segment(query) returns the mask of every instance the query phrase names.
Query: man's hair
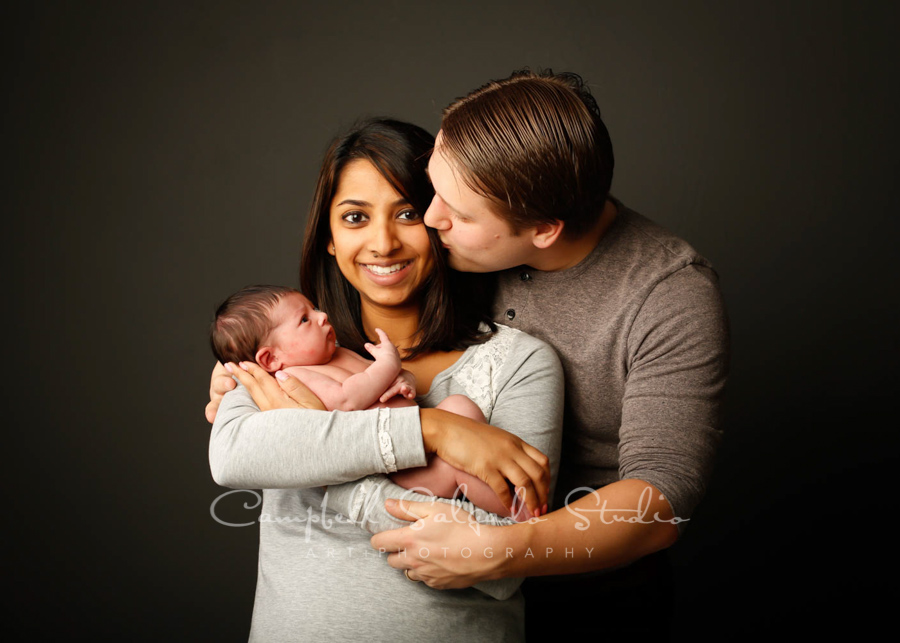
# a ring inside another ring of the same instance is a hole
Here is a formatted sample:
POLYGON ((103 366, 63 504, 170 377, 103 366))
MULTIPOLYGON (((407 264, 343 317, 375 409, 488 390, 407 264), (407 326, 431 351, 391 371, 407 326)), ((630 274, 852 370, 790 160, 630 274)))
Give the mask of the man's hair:
POLYGON ((217 308, 210 332, 210 341, 213 353, 220 362, 255 361, 258 348, 274 328, 271 313, 282 298, 291 293, 300 293, 296 289, 278 286, 256 285, 243 288, 229 297, 217 308))
POLYGON ((454 102, 443 111, 441 148, 455 164, 467 186, 495 202, 497 214, 507 221, 514 231, 557 220, 565 222, 564 235, 579 236, 592 228, 602 212, 612 181, 614 160, 611 142, 596 102, 579 75, 572 73, 554 73, 550 70, 535 72, 526 69, 517 71, 507 78, 490 82, 454 102))

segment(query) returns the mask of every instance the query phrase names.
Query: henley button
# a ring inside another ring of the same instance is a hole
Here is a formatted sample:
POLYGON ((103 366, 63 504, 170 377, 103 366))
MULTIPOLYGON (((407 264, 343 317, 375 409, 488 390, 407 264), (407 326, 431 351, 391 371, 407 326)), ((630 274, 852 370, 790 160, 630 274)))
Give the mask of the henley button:
POLYGON ((523 272, 520 276, 521 281, 526 282, 531 280, 532 279, 531 275, 527 272, 523 272))
POLYGON ((507 319, 512 320, 515 318, 516 313, 514 309, 509 309, 506 311, 506 315, 507 319))

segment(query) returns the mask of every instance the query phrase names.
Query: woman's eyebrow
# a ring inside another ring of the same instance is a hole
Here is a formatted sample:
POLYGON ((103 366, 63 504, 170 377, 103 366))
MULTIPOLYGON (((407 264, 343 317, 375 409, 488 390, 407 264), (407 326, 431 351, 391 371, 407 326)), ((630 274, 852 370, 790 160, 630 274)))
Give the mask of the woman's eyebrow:
MULTIPOLYGON (((337 206, 350 205, 360 207, 372 207, 371 203, 363 200, 351 199, 345 199, 335 205, 337 206)), ((406 205, 410 203, 406 198, 402 198, 398 199, 390 204, 392 206, 406 205)))

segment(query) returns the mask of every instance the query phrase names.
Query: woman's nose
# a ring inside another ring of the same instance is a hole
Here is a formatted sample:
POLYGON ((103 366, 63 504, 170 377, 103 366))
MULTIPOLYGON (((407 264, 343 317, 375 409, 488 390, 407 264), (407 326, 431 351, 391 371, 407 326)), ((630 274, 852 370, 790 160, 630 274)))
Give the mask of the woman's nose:
POLYGON ((436 194, 425 213, 423 219, 424 223, 429 227, 439 230, 445 230, 449 228, 449 218, 441 208, 442 204, 436 194))
POLYGON ((371 251, 380 256, 386 256, 391 254, 394 250, 399 249, 402 245, 396 234, 396 231, 391 223, 387 222, 380 225, 372 226, 372 235, 369 245, 371 251))

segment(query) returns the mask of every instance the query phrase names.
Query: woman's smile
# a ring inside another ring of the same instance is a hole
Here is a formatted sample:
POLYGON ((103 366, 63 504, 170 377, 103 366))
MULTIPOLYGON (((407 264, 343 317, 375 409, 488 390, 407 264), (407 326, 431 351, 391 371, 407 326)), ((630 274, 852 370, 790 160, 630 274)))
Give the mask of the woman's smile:
POLYGON ((387 265, 373 263, 365 264, 358 264, 361 266, 375 278, 379 278, 382 283, 392 280, 385 278, 393 278, 393 281, 398 281, 405 277, 406 271, 412 264, 414 260, 407 260, 409 261, 397 262, 387 265))

